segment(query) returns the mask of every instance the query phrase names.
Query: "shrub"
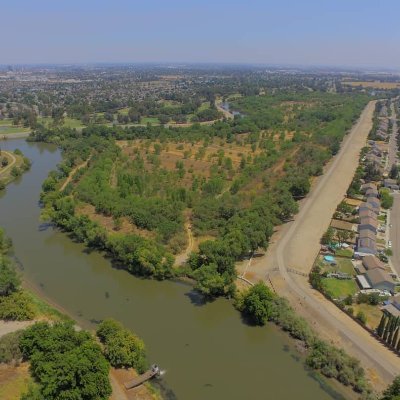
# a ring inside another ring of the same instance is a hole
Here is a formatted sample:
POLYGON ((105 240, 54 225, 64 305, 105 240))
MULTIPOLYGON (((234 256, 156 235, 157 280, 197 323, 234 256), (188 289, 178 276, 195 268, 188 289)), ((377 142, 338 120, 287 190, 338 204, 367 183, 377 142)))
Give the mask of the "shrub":
POLYGON ((17 332, 12 332, 5 335, 0 338, 0 363, 10 363, 14 361, 18 361, 22 358, 22 354, 19 347, 19 343, 22 331, 15 331, 17 332))
POLYGON ((367 320, 367 318, 364 312, 363 311, 359 311, 356 316, 356 317, 361 323, 365 325, 367 320))
POLYGON ((108 399, 111 393, 111 388, 108 377, 109 365, 102 353, 100 347, 89 333, 85 331, 76 331, 72 323, 66 322, 50 325, 45 322, 39 322, 28 328, 22 333, 20 341, 20 348, 24 358, 30 361, 32 374, 39 384, 39 389, 32 389, 23 397, 27 400, 36 399, 56 400, 63 399, 93 399, 104 400, 108 399))
POLYGON ((29 295, 22 291, 18 291, 13 293, 8 296, 0 296, 0 319, 9 320, 16 320, 20 321, 25 320, 31 320, 36 316, 36 311, 31 299, 29 295))
POLYGON ((126 368, 133 367, 140 373, 145 371, 147 365, 146 361, 145 348, 143 341, 131 332, 125 328, 118 322, 108 318, 101 323, 96 333, 100 340, 104 346, 104 353, 112 366, 120 368, 122 367, 126 368))

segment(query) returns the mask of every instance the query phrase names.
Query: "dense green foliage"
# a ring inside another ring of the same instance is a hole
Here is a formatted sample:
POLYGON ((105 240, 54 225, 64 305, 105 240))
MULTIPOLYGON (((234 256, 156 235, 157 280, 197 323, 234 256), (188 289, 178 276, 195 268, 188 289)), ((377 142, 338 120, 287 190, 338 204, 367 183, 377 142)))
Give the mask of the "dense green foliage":
POLYGON ((118 127, 90 126, 81 133, 71 129, 54 130, 37 128, 31 140, 48 141, 61 145, 64 153, 64 163, 44 181, 42 198, 46 207, 44 214, 72 234, 75 239, 93 247, 107 250, 115 260, 135 274, 167 279, 181 272, 172 268, 174 260, 170 253, 182 251, 185 241, 185 214, 188 210, 195 235, 216 238, 201 243, 198 252, 190 257, 184 272, 197 281, 197 289, 209 296, 227 295, 233 293, 233 283, 236 277, 235 262, 253 253, 259 248, 266 248, 275 226, 291 218, 297 211, 296 200, 305 196, 310 188, 310 177, 321 174, 323 166, 338 150, 340 142, 368 100, 367 96, 301 92, 293 94, 243 97, 232 104, 245 115, 230 121, 219 121, 211 126, 196 124, 183 128, 155 126, 122 128, 118 127), (195 159, 202 159, 207 148, 217 142, 220 147, 216 155, 209 155, 210 169, 207 177, 185 170, 183 161, 177 161, 175 169, 167 169, 161 165, 160 153, 169 143, 202 144, 195 159), (121 226, 121 218, 126 218, 138 229, 146 234, 107 232, 105 228, 85 215, 79 215, 75 210, 82 204, 91 204, 97 213, 114 219, 116 228, 121 226), (224 151, 222 146, 232 144, 251 147, 251 153, 242 153, 240 165, 233 167, 232 160, 224 151), (134 157, 128 158, 115 143, 115 138, 130 141, 140 140, 146 148, 144 152, 136 148, 134 157), (88 160, 87 166, 79 170, 65 190, 59 192, 60 185, 74 167, 88 160))
POLYGON ((381 396, 381 400, 399 400, 400 398, 400 376, 397 376, 394 380, 392 384, 385 390, 382 397, 381 396))
POLYGON ((345 385, 349 385, 356 391, 366 395, 370 392, 370 388, 366 382, 365 373, 359 362, 345 353, 345 352, 320 339, 303 318, 297 316, 286 300, 273 293, 265 284, 260 282, 238 296, 236 303, 237 308, 252 321, 257 324, 263 325, 268 321, 274 322, 293 337, 304 342, 308 352, 306 362, 308 366, 320 372, 324 375, 330 378, 334 378, 345 385))
POLYGON ((33 319, 36 313, 35 308, 29 295, 20 288, 21 281, 11 260, 8 255, 11 250, 12 245, 10 240, 5 235, 4 231, 0 228, 0 319, 9 320, 24 320, 33 319))
POLYGON ((103 321, 99 326, 96 333, 101 342, 104 346, 104 352, 105 356, 109 361, 112 366, 119 368, 134 368, 140 373, 144 372, 147 366, 146 360, 145 349, 143 341, 116 321, 109 319, 103 321))
MULTIPOLYGON (((47 400, 57 399, 76 400, 108 399, 111 393, 111 387, 108 379, 109 365, 102 353, 100 347, 89 333, 84 331, 76 331, 72 323, 57 323, 50 325, 44 322, 40 322, 25 330, 20 339, 20 347, 23 357, 30 362, 32 375, 40 384, 39 390, 41 397, 47 400)), ((35 398, 32 393, 25 398, 35 398)))
POLYGON ((5 363, 18 362, 22 358, 22 354, 19 347, 20 338, 22 334, 22 331, 15 331, 17 332, 12 332, 0 337, 0 363, 5 363))

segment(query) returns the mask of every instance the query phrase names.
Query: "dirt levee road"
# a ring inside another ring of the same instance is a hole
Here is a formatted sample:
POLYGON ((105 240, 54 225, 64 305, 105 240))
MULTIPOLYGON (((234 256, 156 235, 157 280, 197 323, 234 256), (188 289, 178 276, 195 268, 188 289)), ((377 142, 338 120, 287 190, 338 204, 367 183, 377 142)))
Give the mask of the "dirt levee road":
POLYGON ((395 375, 400 373, 400 359, 381 344, 365 330, 333 304, 310 286, 307 278, 287 271, 292 268, 308 275, 319 250, 321 237, 328 227, 332 216, 338 204, 344 197, 358 165, 360 151, 365 144, 372 125, 372 119, 375 103, 370 101, 359 119, 345 139, 339 152, 326 168, 324 175, 320 177, 313 187, 308 197, 301 203, 300 210, 293 221, 282 226, 272 239, 272 243, 265 257, 259 258, 247 271, 246 278, 252 281, 265 280, 272 284, 278 293, 287 297, 298 313, 305 317, 322 336, 343 348, 352 355, 361 360, 376 388, 381 390, 395 375))
POLYGON ((285 250, 285 259, 287 266, 308 273, 311 269, 320 247, 320 239, 329 226, 333 214, 337 206, 344 197, 351 182, 358 164, 360 151, 365 145, 367 137, 372 125, 372 117, 376 103, 370 102, 363 112, 360 118, 344 141, 340 152, 334 158, 324 174, 319 180, 296 216, 290 239, 285 250))

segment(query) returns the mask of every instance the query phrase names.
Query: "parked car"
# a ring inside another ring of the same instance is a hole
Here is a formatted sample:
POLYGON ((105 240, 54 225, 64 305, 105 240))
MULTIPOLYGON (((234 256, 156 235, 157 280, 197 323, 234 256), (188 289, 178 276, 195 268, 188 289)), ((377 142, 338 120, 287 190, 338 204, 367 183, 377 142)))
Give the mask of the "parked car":
POLYGON ((388 247, 391 248, 392 246, 392 241, 389 240, 388 243, 388 247))

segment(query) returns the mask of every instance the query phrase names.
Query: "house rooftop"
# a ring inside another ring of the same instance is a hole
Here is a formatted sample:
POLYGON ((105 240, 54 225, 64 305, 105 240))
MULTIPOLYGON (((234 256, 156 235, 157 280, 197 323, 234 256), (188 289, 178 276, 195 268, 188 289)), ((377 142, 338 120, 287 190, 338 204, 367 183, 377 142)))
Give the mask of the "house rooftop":
POLYGON ((377 228, 378 224, 377 219, 368 216, 364 216, 360 218, 360 225, 370 225, 374 227, 375 228, 377 228))
POLYGON ((383 270, 385 269, 384 265, 376 256, 372 255, 367 255, 369 256, 364 256, 362 260, 362 263, 366 270, 371 270, 377 268, 379 268, 383 270))
POLYGON ((373 268, 375 269, 368 270, 365 275, 368 280, 372 286, 374 286, 380 283, 384 282, 388 282, 393 284, 394 282, 390 275, 385 271, 379 268, 373 268))

